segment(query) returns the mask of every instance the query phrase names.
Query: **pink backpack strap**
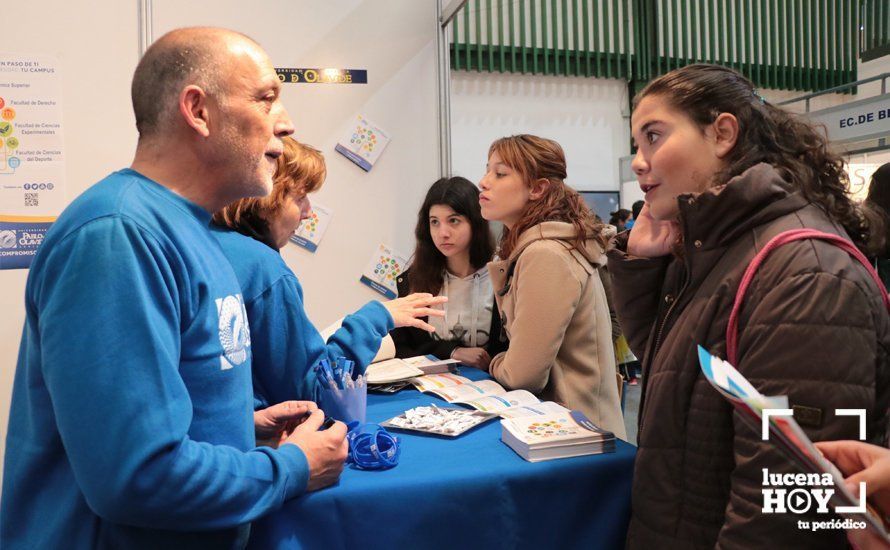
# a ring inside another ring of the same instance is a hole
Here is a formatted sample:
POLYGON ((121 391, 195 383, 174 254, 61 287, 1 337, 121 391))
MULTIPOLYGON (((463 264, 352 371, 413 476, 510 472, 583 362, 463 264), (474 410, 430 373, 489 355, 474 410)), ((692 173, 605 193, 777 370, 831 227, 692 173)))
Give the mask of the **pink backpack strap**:
POLYGON ((876 271, 861 251, 850 241, 839 236, 811 229, 796 229, 783 232, 773 237, 759 253, 752 259, 744 273, 735 297, 726 332, 727 360, 732 365, 737 366, 738 336, 738 319, 744 300, 746 292, 753 278, 760 266, 769 254, 778 247, 790 242, 809 239, 820 239, 831 243, 841 248, 847 252, 862 264, 876 283, 882 295, 884 305, 890 313, 890 297, 876 271))

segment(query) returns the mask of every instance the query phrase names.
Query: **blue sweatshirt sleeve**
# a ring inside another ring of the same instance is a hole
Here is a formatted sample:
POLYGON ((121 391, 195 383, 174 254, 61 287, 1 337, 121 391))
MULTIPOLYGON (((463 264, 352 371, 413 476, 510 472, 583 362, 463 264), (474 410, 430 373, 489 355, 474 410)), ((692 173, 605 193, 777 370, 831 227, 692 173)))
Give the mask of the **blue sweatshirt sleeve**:
POLYGON ((308 480, 308 463, 302 451, 292 444, 277 450, 259 448, 244 452, 232 447, 191 440, 188 435, 193 412, 190 396, 179 373, 181 312, 186 308, 177 292, 182 276, 167 260, 172 251, 126 218, 110 217, 94 220, 59 242, 49 257, 33 305, 40 312, 39 331, 43 375, 61 441, 77 483, 92 511, 109 521, 145 527, 180 530, 218 529, 244 524, 278 508, 284 500, 304 491, 308 480))
POLYGON ((306 315, 301 284, 293 274, 285 274, 274 282, 265 292, 245 304, 252 335, 253 367, 254 385, 258 400, 271 404, 293 399, 317 400, 315 375, 311 367, 323 358, 334 360, 342 356, 354 361, 361 373, 378 351, 382 339, 393 327, 392 317, 380 302, 372 301, 344 319, 341 327, 326 342, 306 315))

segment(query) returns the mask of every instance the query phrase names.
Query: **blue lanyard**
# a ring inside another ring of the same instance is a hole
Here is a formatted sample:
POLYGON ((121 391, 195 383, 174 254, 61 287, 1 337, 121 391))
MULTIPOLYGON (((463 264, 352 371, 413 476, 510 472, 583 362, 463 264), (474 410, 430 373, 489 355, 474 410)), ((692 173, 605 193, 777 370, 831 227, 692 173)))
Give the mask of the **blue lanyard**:
POLYGON ((372 470, 387 469, 397 466, 401 450, 398 439, 377 424, 360 424, 357 420, 348 424, 347 439, 349 443, 349 451, 346 462, 348 464, 354 464, 358 469, 372 470))

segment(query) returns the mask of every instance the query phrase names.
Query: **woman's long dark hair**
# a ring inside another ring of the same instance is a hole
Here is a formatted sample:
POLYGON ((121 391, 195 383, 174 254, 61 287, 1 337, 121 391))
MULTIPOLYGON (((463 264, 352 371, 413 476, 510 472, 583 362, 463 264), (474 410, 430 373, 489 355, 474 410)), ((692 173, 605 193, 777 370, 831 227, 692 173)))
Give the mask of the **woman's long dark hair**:
POLYGON ((722 66, 706 64, 693 64, 670 72, 649 83, 634 99, 634 108, 647 96, 662 97, 674 108, 688 116, 700 127, 713 123, 720 113, 730 113, 738 119, 739 131, 737 142, 726 158, 727 167, 715 176, 712 185, 721 185, 758 163, 767 163, 777 169, 782 178, 810 202, 820 207, 834 220, 841 224, 859 248, 874 252, 883 238, 883 221, 871 209, 861 208, 847 194, 849 180, 841 156, 830 150, 827 139, 805 119, 764 101, 756 92, 752 83, 738 72, 722 66))
POLYGON ((472 183, 463 177, 453 177, 439 179, 431 186, 419 211, 415 230, 416 244, 409 275, 409 287, 412 292, 427 292, 436 295, 440 292, 446 267, 446 259, 436 247, 432 239, 429 224, 429 211, 435 205, 445 205, 451 208, 454 212, 467 218, 471 228, 471 238, 469 248, 469 260, 474 269, 478 270, 492 259, 495 246, 494 238, 489 226, 489 222, 482 217, 479 202, 479 189, 472 183))
MULTIPOLYGON (((864 206, 876 212, 884 218, 885 226, 890 226, 890 163, 885 163, 874 172, 871 179, 869 190, 864 206)), ((876 256, 885 258, 890 256, 890 238, 885 231, 882 236, 883 242, 877 244, 874 251, 876 256)))

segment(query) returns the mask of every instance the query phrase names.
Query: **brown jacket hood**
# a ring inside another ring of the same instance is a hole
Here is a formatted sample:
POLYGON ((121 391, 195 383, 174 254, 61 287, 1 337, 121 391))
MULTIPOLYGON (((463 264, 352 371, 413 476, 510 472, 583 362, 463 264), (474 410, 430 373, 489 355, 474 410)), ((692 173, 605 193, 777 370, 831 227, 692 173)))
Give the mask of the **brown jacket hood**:
POLYGON ((678 199, 680 208, 680 220, 686 242, 694 244, 696 240, 701 241, 704 249, 727 245, 733 242, 741 235, 759 226, 805 207, 809 203, 801 194, 792 190, 789 185, 771 165, 760 162, 726 184, 700 193, 679 195, 678 199))

